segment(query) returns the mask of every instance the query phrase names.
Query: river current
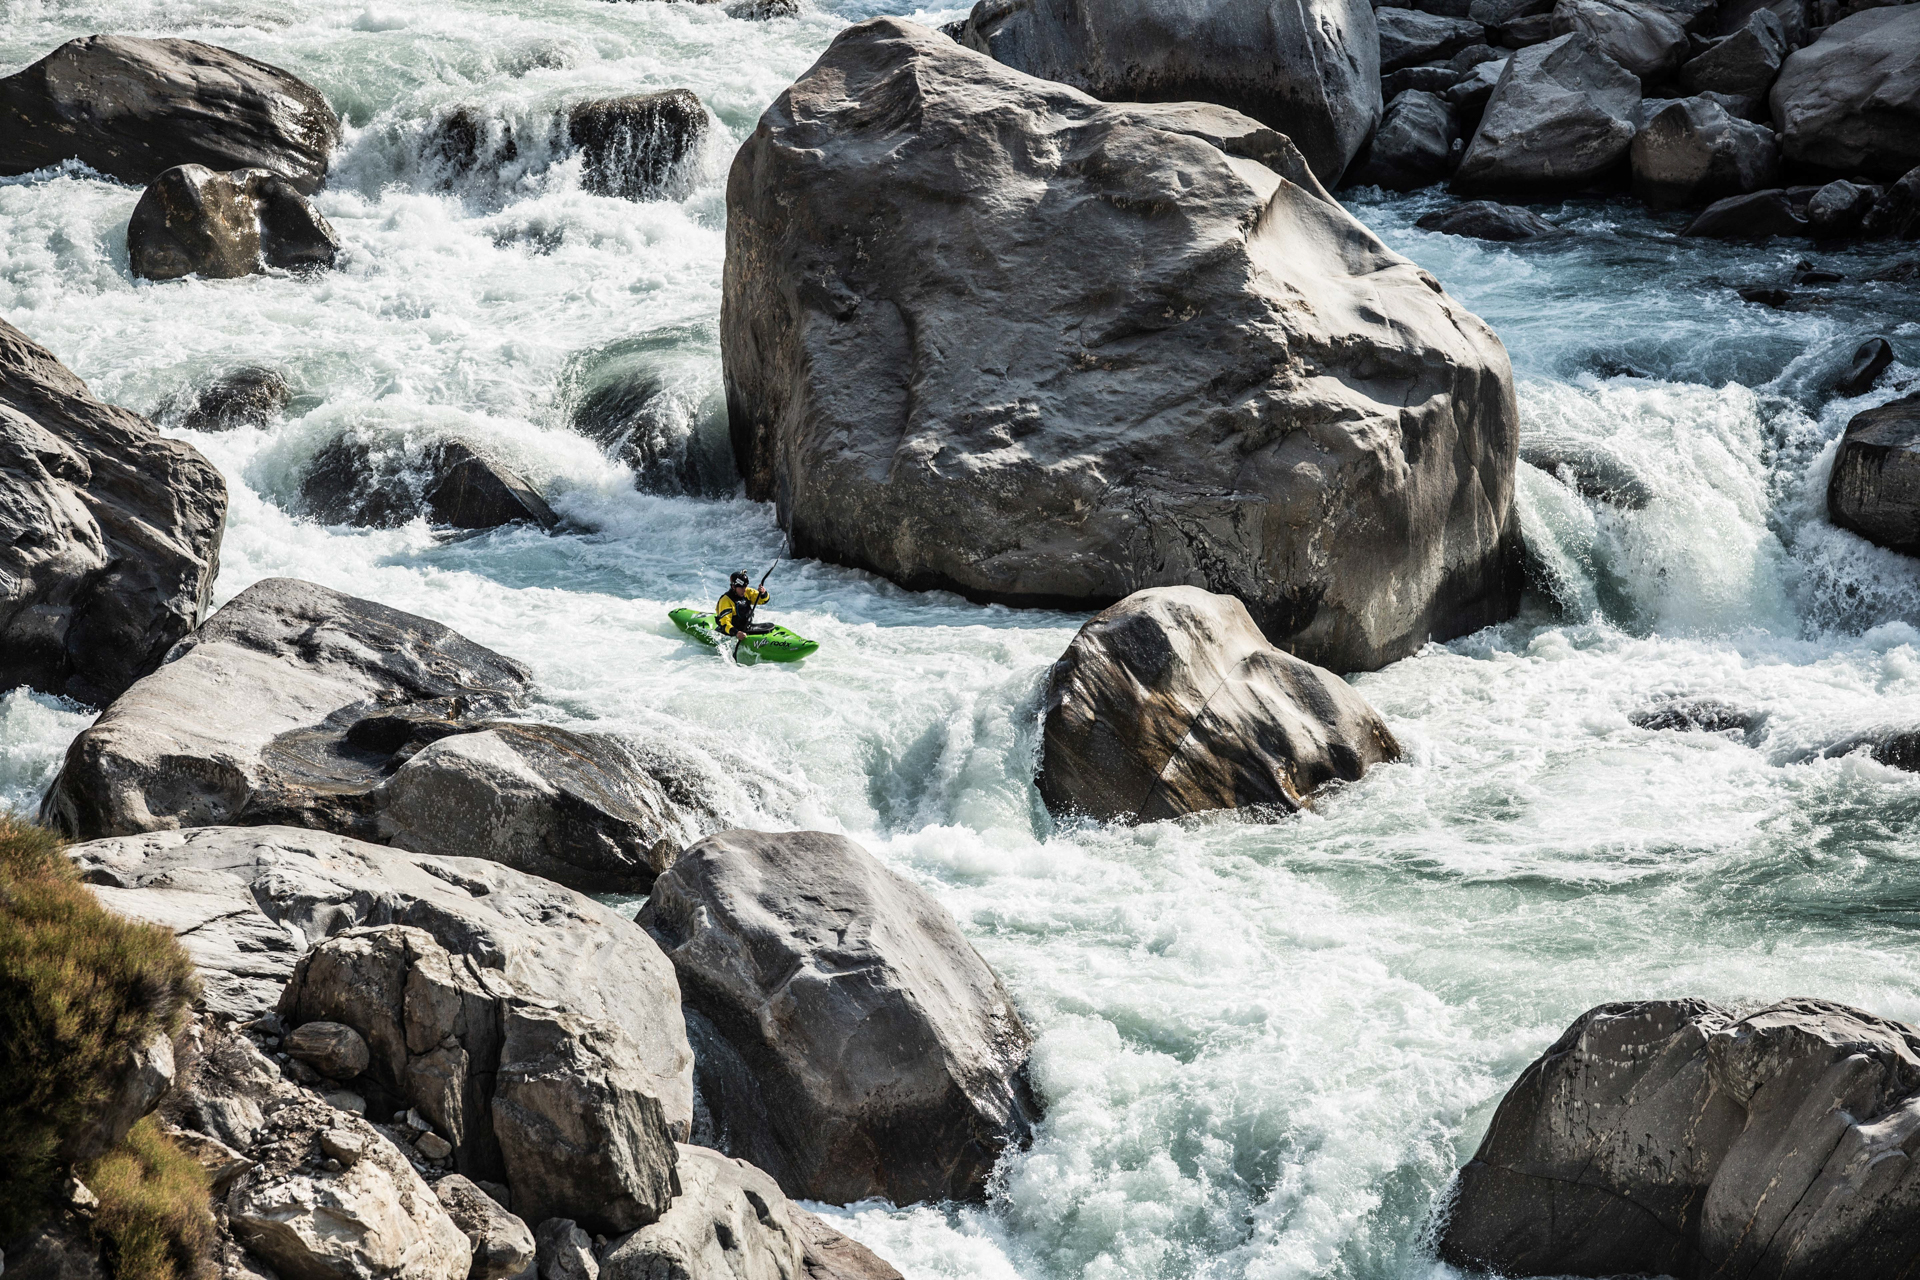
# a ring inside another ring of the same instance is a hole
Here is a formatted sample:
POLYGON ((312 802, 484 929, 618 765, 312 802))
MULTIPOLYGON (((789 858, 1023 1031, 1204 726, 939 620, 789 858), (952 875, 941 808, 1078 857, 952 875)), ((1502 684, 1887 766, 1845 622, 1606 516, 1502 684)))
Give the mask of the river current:
MULTIPOLYGON (((1834 442, 1849 416, 1920 373, 1920 286, 1865 280, 1920 248, 1690 243, 1625 200, 1541 208, 1577 235, 1519 247, 1448 238, 1413 228, 1443 197, 1349 193, 1354 212, 1492 324, 1512 352, 1529 450, 1573 461, 1556 474, 1522 465, 1518 501, 1534 583, 1520 618, 1353 679, 1405 744, 1407 757, 1280 823, 1221 816, 1128 829, 1052 825, 1031 786, 1044 675, 1083 617, 981 606, 783 555, 771 510, 735 496, 688 496, 677 460, 723 439, 717 338, 726 164, 763 109, 848 22, 886 10, 885 0, 810 1, 798 17, 746 22, 716 6, 599 0, 0 0, 0 74, 95 30, 202 38, 285 66, 321 88, 349 123, 321 208, 347 245, 343 268, 317 277, 134 283, 124 230, 139 191, 78 168, 0 181, 0 314, 56 353, 104 398, 161 417, 183 390, 242 364, 283 370, 297 394, 283 423, 187 438, 225 473, 232 499, 216 602, 269 575, 296 575, 438 619, 533 666, 544 719, 631 735, 677 760, 738 825, 842 830, 939 897, 1005 979, 1037 1037, 1033 1071, 1049 1111, 1033 1147, 1004 1161, 987 1205, 825 1210, 915 1280, 1437 1277, 1422 1231, 1507 1085, 1580 1012, 1606 999, 1693 995, 1744 1005, 1813 994, 1920 1023, 1920 780, 1845 747, 1875 729, 1920 727, 1920 565, 1829 526, 1822 501, 1834 442), (298 514, 304 463, 342 432, 400 450, 452 434, 490 445, 546 492, 571 531, 504 530, 469 538, 323 527, 298 514), (430 129, 460 106, 533 137, 564 102, 674 86, 694 89, 718 120, 701 178, 685 200, 636 203, 587 193, 575 161, 527 147, 505 171, 461 178, 439 157, 430 129), (683 641, 665 611, 718 596, 731 569, 773 565, 773 614, 823 646, 799 667, 736 667, 683 641), (641 476, 574 428, 581 399, 638 362, 670 387, 641 476), (1745 734, 1644 730, 1629 715, 1672 699, 1715 701, 1751 715, 1745 734), (1837 401, 1823 390, 1862 338, 1888 335, 1901 358, 1876 393, 1837 401), (1742 303, 1735 288, 1784 286, 1802 258, 1847 277, 1795 310, 1742 303), (1576 473, 1608 476, 1606 499, 1582 495, 1576 473)), ((19 689, 0 696, 0 804, 30 810, 91 710, 19 689)))

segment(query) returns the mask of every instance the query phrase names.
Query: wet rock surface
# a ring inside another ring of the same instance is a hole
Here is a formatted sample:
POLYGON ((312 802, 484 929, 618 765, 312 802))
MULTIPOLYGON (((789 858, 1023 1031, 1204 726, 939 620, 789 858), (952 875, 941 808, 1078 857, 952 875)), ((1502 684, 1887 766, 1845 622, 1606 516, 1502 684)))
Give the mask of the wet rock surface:
POLYGON ((1245 117, 1211 107, 1110 105, 1018 75, 909 23, 887 17, 852 26, 768 112, 731 171, 721 339, 734 451, 752 498, 773 500, 796 553, 863 567, 903 584, 1018 605, 1099 608, 1144 587, 1188 582, 1240 596, 1274 642, 1339 671, 1374 669, 1432 638, 1463 633, 1511 612, 1510 512, 1515 423, 1509 365, 1493 336, 1421 270, 1392 253, 1325 194, 1289 142, 1245 117), (1395 385, 1390 405, 1369 389, 1395 385), (865 226, 899 229, 875 241, 865 226), (1115 275, 1086 265, 1125 262, 1115 275))
POLYGON ((954 38, 1016 70, 1070 85, 1103 100, 1118 102, 1208 102, 1239 111, 1288 135, 1322 183, 1335 183, 1381 119, 1380 56, 1384 35, 1376 37, 1376 12, 1363 0, 1316 0, 1296 5, 1206 0, 1180 5, 1132 0, 980 0, 954 38))
POLYGON ((1569 232, 1524 208, 1487 201, 1474 201, 1423 216, 1415 223, 1420 229, 1492 241, 1525 241, 1564 236, 1569 232))
POLYGON ((134 276, 167 281, 197 274, 210 279, 237 278, 267 269, 319 269, 334 266, 341 244, 329 224, 289 180, 263 169, 216 172, 197 165, 181 165, 160 173, 137 203, 127 230, 130 266, 134 276))
POLYGON ((192 40, 93 35, 69 41, 44 58, 0 82, 0 174, 21 174, 74 158, 109 176, 144 186, 173 166, 193 164, 219 171, 262 167, 288 180, 298 192, 310 194, 320 185, 340 136, 339 121, 319 91, 286 71, 226 49, 192 40))
POLYGON ((1920 554, 1920 393, 1856 414, 1849 422, 1835 455, 1827 495, 1828 513, 1833 522, 1883 546, 1910 554, 1920 554))
POLYGON ((695 161, 711 130, 708 112, 695 93, 682 89, 578 103, 567 114, 568 139, 582 152, 586 188, 599 194, 632 200, 683 199, 699 175, 695 161))
POLYGON ((976 1198, 1001 1151, 1027 1141, 1038 1113, 1022 1074, 1031 1039, 999 980, 937 903, 844 837, 814 832, 770 834, 732 830, 692 846, 656 884, 639 920, 673 961, 691 1020, 704 1020, 715 1040, 701 1051, 700 1091, 728 1151, 767 1172, 788 1195, 844 1203, 879 1195, 895 1202, 976 1198))
MULTIPOLYGON (((82 876, 110 911, 171 927, 203 975, 206 1010, 222 1018, 248 1022, 274 1012, 301 956, 345 930, 399 925, 423 932, 484 989, 497 977, 529 1008, 556 1007, 601 1027, 645 1073, 639 1090, 659 1100, 664 1121, 675 1134, 686 1134, 692 1118, 692 1066, 673 969, 630 919, 571 890, 478 859, 429 857, 320 832, 281 827, 210 827, 89 842, 72 851, 82 876)), ((246 1149, 245 1123, 213 1119, 193 1124, 237 1149, 246 1149)), ((377 1066, 386 1043, 364 1033, 377 1066)))
POLYGON ((1399 758, 1399 744, 1378 714, 1340 677, 1277 650, 1263 638, 1239 601, 1186 586, 1138 592, 1087 622, 1050 673, 1043 704, 1043 750, 1038 789, 1055 816, 1146 822, 1212 810, 1266 806, 1291 812, 1305 806, 1316 789, 1335 780, 1357 780, 1370 765, 1399 758))
POLYGON ((1788 1000, 1743 1018, 1703 1000, 1603 1004, 1582 1017, 1521 1076, 1503 1100, 1475 1157, 1462 1169, 1438 1245, 1443 1261, 1510 1275, 1671 1275, 1685 1280, 1731 1274, 1774 1280, 1897 1273, 1907 1262, 1920 1215, 1909 1155, 1920 1138, 1920 1036, 1906 1026, 1821 1000, 1788 1000))
POLYGON ((182 428, 200 431, 224 431, 269 424, 280 417, 292 403, 293 391, 285 376, 277 370, 256 366, 245 366, 219 376, 211 382, 163 405, 155 415, 166 421, 177 421, 182 428))
POLYGON ((160 438, 146 418, 100 401, 54 355, 0 320, 0 582, 0 688, 23 684, 99 707, 159 665, 169 649, 196 625, 210 598, 227 506, 225 481, 200 454, 186 443, 160 438))
POLYGON ((376 448, 363 440, 342 436, 318 451, 301 480, 301 502, 306 512, 323 523, 382 528, 398 527, 424 515, 432 525, 460 529, 484 529, 522 522, 553 529, 560 521, 539 492, 513 470, 483 450, 458 440, 437 441, 416 452, 376 448))

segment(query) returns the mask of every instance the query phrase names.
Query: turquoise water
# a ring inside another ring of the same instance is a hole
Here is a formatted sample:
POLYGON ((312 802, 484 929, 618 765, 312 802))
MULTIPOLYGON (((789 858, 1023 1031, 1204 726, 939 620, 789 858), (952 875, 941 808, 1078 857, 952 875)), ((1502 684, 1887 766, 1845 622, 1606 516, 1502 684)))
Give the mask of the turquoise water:
MULTIPOLYGON (((778 619, 824 644, 803 666, 735 668, 679 637, 665 611, 715 598, 733 567, 765 568, 783 551, 769 509, 740 500, 640 492, 633 471, 573 428, 583 389, 640 351, 670 378, 673 409, 649 425, 666 457, 714 437, 724 166, 761 111, 845 23, 885 6, 810 6, 797 18, 745 23, 712 6, 572 0, 394 5, 5 2, 0 70, 21 66, 70 36, 103 29, 205 38, 289 67, 323 88, 352 126, 322 205, 349 250, 342 270, 320 277, 133 283, 123 228, 139 192, 79 170, 0 181, 0 314, 53 349, 105 397, 143 411, 235 364, 278 367, 298 391, 284 424, 189 438, 223 470, 234 495, 217 598, 270 574, 294 574, 437 618, 535 668, 546 718, 630 734, 670 753, 739 824, 843 830, 941 898, 1003 975, 1038 1037, 1034 1071, 1050 1113, 1032 1150, 1009 1158, 987 1206, 855 1206, 839 1219, 916 1280, 944 1277, 1412 1277, 1443 1273, 1419 1245, 1428 1212, 1513 1076, 1578 1013, 1604 999, 1690 994, 1745 1004, 1810 993, 1920 1022, 1920 779, 1827 748, 1877 726, 1920 727, 1920 571, 1825 524, 1822 498, 1832 442, 1850 413, 1893 394, 1826 403, 1817 389, 1865 335, 1892 336, 1909 379, 1920 372, 1920 304, 1910 286, 1847 283, 1812 310, 1776 312, 1738 302, 1735 286, 1784 284, 1803 254, 1858 279, 1901 255, 1687 244, 1625 203, 1543 209, 1582 234, 1554 245, 1497 247, 1413 230, 1438 197, 1355 196, 1355 211, 1496 327, 1515 358, 1526 439, 1601 453, 1648 497, 1624 511, 1523 466, 1519 508, 1538 585, 1520 619, 1355 679, 1408 749, 1406 758, 1277 825, 1218 817, 1126 830, 1051 826, 1031 787, 1041 682, 1082 618, 976 606, 812 562, 779 562, 770 583, 778 619), (434 159, 431 126, 459 106, 524 126, 581 97, 682 86, 695 90, 717 117, 703 179, 684 201, 635 204, 584 193, 575 161, 529 151, 508 174, 458 182, 434 159), (407 448, 453 433, 494 447, 540 487, 577 530, 441 540, 419 525, 384 532, 321 528, 298 515, 298 475, 340 433, 407 448), (1711 698, 1757 714, 1748 736, 1646 732, 1628 714, 1668 697, 1711 698)), ((0 800, 28 808, 90 711, 18 690, 0 699, 0 800)))

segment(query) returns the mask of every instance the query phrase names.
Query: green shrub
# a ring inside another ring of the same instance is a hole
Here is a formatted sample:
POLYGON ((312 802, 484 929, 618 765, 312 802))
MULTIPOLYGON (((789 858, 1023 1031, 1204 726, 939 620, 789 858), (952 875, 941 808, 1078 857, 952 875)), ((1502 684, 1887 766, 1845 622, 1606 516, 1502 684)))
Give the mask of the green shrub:
POLYGON ((176 1148, 150 1116, 134 1126, 123 1144, 81 1171, 81 1179, 99 1199, 93 1225, 94 1236, 104 1245, 106 1263, 117 1280, 196 1280, 208 1272, 214 1226, 209 1207, 209 1178, 198 1162, 176 1148))
POLYGON ((157 1031, 177 1032, 196 985, 192 964, 167 929, 120 919, 105 911, 78 879, 58 839, 46 831, 0 814, 0 1239, 6 1239, 45 1219, 50 1197, 64 1178, 58 1160, 62 1140, 96 1117, 114 1090, 128 1044, 142 1044, 157 1031))

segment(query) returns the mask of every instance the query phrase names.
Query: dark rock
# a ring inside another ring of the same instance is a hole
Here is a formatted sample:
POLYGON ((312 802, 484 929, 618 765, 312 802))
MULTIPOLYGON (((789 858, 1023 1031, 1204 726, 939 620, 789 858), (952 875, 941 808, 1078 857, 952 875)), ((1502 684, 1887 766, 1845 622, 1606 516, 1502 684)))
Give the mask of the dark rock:
POLYGON ((676 965, 687 1009, 709 1021, 750 1073, 716 1089, 705 1078, 716 1064, 701 1061, 701 1091, 732 1151, 772 1175, 786 1194, 843 1204, 877 1195, 897 1203, 977 1198, 1003 1149, 1027 1142, 1038 1113, 1023 1078, 1031 1039, 999 980, 937 902, 842 836, 811 832, 773 834, 731 830, 693 845, 658 881, 638 919, 676 965), (758 1098, 757 1107, 734 1109, 730 1097, 758 1098))
POLYGON ((522 1220, 507 1211, 475 1183, 456 1173, 436 1181, 432 1190, 444 1209, 474 1248, 469 1280, 515 1280, 535 1262, 535 1237, 522 1220))
POLYGON ((1645 0, 1652 7, 1664 11, 1678 23, 1689 35, 1703 34, 1715 28, 1719 14, 1719 0, 1645 0))
POLYGON ((1870 391, 1881 375, 1893 363, 1894 353, 1891 344, 1883 337, 1874 337, 1862 344, 1855 352, 1848 368, 1833 386, 1834 394, 1844 397, 1855 397, 1870 391))
POLYGON ((1462 1170, 1437 1243, 1440 1257, 1451 1265, 1513 1276, 1665 1275, 1687 1280, 1734 1275, 1784 1280, 1897 1274, 1909 1261, 1920 1218, 1908 1173, 1920 1079, 1920 1036, 1913 1029, 1825 1001, 1791 999, 1744 1018, 1702 1000, 1605 1004, 1584 1015, 1522 1075, 1504 1098, 1476 1155, 1462 1170))
POLYGON ((1375 128, 1383 108, 1378 85, 1382 66, 1375 11, 1363 0, 1198 0, 1174 7, 1154 0, 982 0, 973 8, 960 42, 1018 70, 1115 102, 1209 102, 1239 111, 1286 134, 1322 183, 1335 184, 1375 128))
POLYGON ((1509 23, 1524 18, 1550 14, 1557 0, 1470 0, 1469 16, 1484 26, 1497 31, 1509 23))
POLYGON ((222 375, 206 386, 163 408, 160 416, 177 421, 182 428, 203 431, 226 431, 248 426, 264 426, 279 418, 291 403, 292 391, 285 377, 276 371, 261 367, 244 367, 222 375))
MULTIPOLYGON (((547 881, 477 859, 413 854, 308 829, 253 827, 175 830, 92 842, 74 848, 75 863, 104 906, 124 916, 163 922, 173 931, 203 977, 207 1011, 223 1019, 249 1020, 274 1010, 301 960, 330 938, 357 929, 401 925, 431 941, 414 947, 415 954, 450 957, 439 986, 420 978, 411 1011, 414 1032, 469 1009, 463 1002, 449 1012, 446 992, 483 993, 461 1050, 483 1051, 502 998, 522 1001, 594 1024, 597 1050, 636 1080, 635 1089, 658 1099, 670 1132, 684 1136, 692 1120, 692 1058, 679 1012, 679 991, 669 963, 624 914, 547 881)), ((161 1115, 245 1150, 261 1115, 200 1094, 190 1055, 179 1060, 177 1085, 161 1102, 161 1115)), ((369 1016, 379 983, 361 991, 352 1022, 368 1041, 375 1070, 420 1060, 418 1097, 457 1103, 466 1095, 428 1069, 454 1056, 435 1054, 440 1039, 413 1052, 389 1038, 369 1016)), ((450 1133, 460 1112, 428 1106, 450 1133)), ((331 1007, 329 1021, 347 1022, 345 1004, 331 1007)), ((391 1114, 404 1100, 388 1097, 378 1114, 391 1114)), ((368 1073, 356 1085, 377 1084, 368 1073)))
POLYGON ((522 521, 553 529, 559 520, 540 494, 512 470, 468 444, 457 440, 434 442, 415 457, 402 452, 382 452, 359 438, 339 437, 317 453, 301 481, 301 500, 308 513, 323 523, 375 527, 398 527, 423 514, 435 525, 479 530, 522 521))
POLYGON ((1444 180, 1458 152, 1459 132, 1448 104, 1433 93, 1410 90, 1397 95, 1387 108, 1380 127, 1347 179, 1349 185, 1376 185, 1389 190, 1406 191, 1444 180))
POLYGON ((1744 99, 1763 98, 1776 78, 1789 49, 1777 18, 1769 10, 1760 10, 1736 33, 1720 41, 1681 67, 1680 82, 1691 93, 1713 91, 1744 99))
POLYGON ((811 72, 774 103, 736 159, 730 182, 722 347, 734 451, 752 498, 773 501, 797 553, 862 567, 903 584, 1022 606, 1100 608, 1142 587, 1193 583, 1240 596, 1273 641, 1334 670, 1374 669, 1435 637, 1473 630, 1513 608, 1509 526, 1514 419, 1509 367, 1496 339, 1415 266, 1389 251, 1325 193, 1288 141, 1243 116, 1203 104, 1106 106, 979 59, 932 32, 892 18, 848 27, 811 72), (1396 388, 1377 405, 1365 388, 1396 388))
POLYGON ((1383 96, 1389 103, 1403 93, 1412 90, 1441 94, 1464 78, 1465 73, 1448 66, 1414 66, 1395 71, 1383 77, 1381 84, 1383 96))
POLYGON ((1553 38, 1553 18, 1549 12, 1516 19, 1501 28, 1499 34, 1503 47, 1516 50, 1542 44, 1553 38))
POLYGON ((1445 234, 1501 242, 1524 241, 1563 236, 1569 233, 1526 209, 1487 201, 1475 201, 1425 215, 1415 223, 1418 228, 1445 234))
POLYGON ((1837 272, 1821 269, 1815 269, 1803 262, 1793 275, 1792 283, 1796 285, 1814 285, 1836 283, 1843 281, 1845 277, 1837 272))
POLYGON ((1704 204, 1771 186, 1779 180, 1778 142, 1768 127, 1732 118, 1722 105, 1700 96, 1672 101, 1653 114, 1633 139, 1630 150, 1634 192, 1656 209, 1704 204))
POLYGON ((1846 238, 1857 234, 1881 193, 1879 188, 1836 179, 1820 188, 1809 201, 1806 212, 1810 232, 1818 239, 1846 238))
POLYGON ((1617 63, 1641 79, 1643 83, 1667 80, 1677 72, 1689 51, 1687 36, 1677 20, 1656 7, 1627 0, 1560 0, 1553 11, 1551 28, 1553 35, 1582 34, 1617 63))
POLYGON ((482 114, 480 109, 464 106, 457 108, 431 126, 424 137, 427 153, 444 167, 449 180, 442 183, 443 189, 451 185, 452 178, 463 178, 477 170, 496 171, 520 158, 519 142, 509 121, 482 114))
POLYGON ((1464 136, 1470 137, 1484 115, 1485 108, 1507 65, 1506 58, 1479 64, 1445 93, 1446 101, 1453 111, 1464 136))
POLYGON ((698 159, 710 130, 709 115, 698 97, 689 90, 676 90, 579 103, 567 115, 568 138, 583 153, 584 185, 593 193, 632 200, 683 199, 691 190, 699 175, 698 159))
POLYGON ((1269 646, 1239 601, 1188 586, 1138 592, 1086 622, 1051 672, 1043 706, 1043 752, 1038 787, 1049 809, 1058 816, 1083 815, 1103 821, 1148 822, 1214 810, 1266 806, 1290 812, 1306 806, 1314 790, 1335 780, 1356 781, 1371 765, 1399 758, 1400 746, 1378 714, 1344 680, 1269 646))
POLYGON ((1876 544, 1909 554, 1920 554, 1920 393, 1856 414, 1849 422, 1834 459, 1827 495, 1828 515, 1834 524, 1857 533, 1876 544))
POLYGON ((0 601, 0 688, 25 685, 101 707, 162 662, 169 649, 195 626, 211 594, 227 503, 221 475, 191 446, 159 437, 146 419, 95 399, 81 380, 18 330, 0 320, 0 577, 9 583, 0 601))
POLYGON ((1478 23, 1466 18, 1449 18, 1408 9, 1382 9, 1376 15, 1380 39, 1381 71, 1386 72, 1446 58, 1469 46, 1485 42, 1485 29, 1478 23))
POLYGON ((731 495, 739 484, 728 432, 725 397, 719 373, 718 326, 705 322, 657 329, 577 356, 565 373, 574 428, 632 467, 641 491, 718 497, 731 495))
POLYGON ((1799 309, 1799 305, 1807 296, 1783 289, 1762 287, 1747 287, 1736 290, 1737 295, 1747 302, 1775 309, 1784 310, 1799 309))
POLYGON ((1760 718, 1756 713, 1711 700, 1672 700, 1631 713, 1628 718, 1633 725, 1647 730, 1694 732, 1747 732, 1760 718))
POLYGON ((43 806, 42 819, 81 840, 180 826, 286 824, 319 828, 425 852, 486 857, 591 891, 643 891, 692 833, 689 810, 631 749, 611 737, 492 718, 520 708, 529 681, 525 668, 429 620, 300 581, 271 578, 245 590, 176 648, 168 664, 118 699, 75 743, 43 806))
POLYGON ((1903 283, 1920 277, 1920 259, 1908 259, 1867 277, 1871 282, 1903 283))
POLYGON ((15 1280, 108 1280, 109 1273, 101 1259, 101 1249, 83 1223, 54 1222, 43 1224, 29 1231, 20 1239, 8 1242, 4 1263, 7 1275, 15 1280))
POLYGON ((1587 437, 1559 433, 1543 428, 1530 432, 1521 447, 1521 459, 1566 484, 1586 497, 1628 510, 1641 510, 1651 503, 1655 490, 1629 461, 1607 445, 1587 437))
POLYGON ((1727 239, 1764 239, 1774 236, 1807 236, 1809 229, 1805 218, 1794 211, 1793 203, 1784 190, 1771 189, 1725 198, 1709 206, 1684 229, 1682 236, 1699 236, 1727 239))
POLYGON ((593 1247, 593 1240, 570 1219, 555 1218, 542 1221, 536 1229, 537 1280, 599 1280, 600 1271, 593 1247))
POLYGON ((341 1081, 351 1080, 365 1071, 370 1062, 368 1045, 360 1033, 350 1026, 336 1022, 315 1019, 296 1026, 283 1040, 282 1049, 289 1057, 305 1063, 326 1078, 341 1081))
POLYGON ((341 246, 331 227, 307 199, 286 179, 260 168, 218 173, 198 165, 181 165, 158 174, 137 203, 127 229, 130 266, 135 276, 157 280, 172 280, 195 274, 212 279, 236 278, 267 269, 313 269, 333 266, 341 246))
POLYGON ((1916 167, 1886 188, 1880 195, 1864 221, 1861 229, 1863 235, 1876 238, 1889 237, 1907 239, 1920 238, 1920 167, 1916 167))
POLYGON ((1640 82, 1583 35, 1570 34, 1519 52, 1508 63, 1453 180, 1454 189, 1467 195, 1511 191, 1556 191, 1581 187, 1615 174, 1625 166, 1641 97, 1640 82))
POLYGON ((1789 51, 1800 48, 1809 42, 1809 0, 1727 0, 1720 8, 1714 34, 1722 36, 1735 34, 1747 25, 1754 14, 1763 11, 1770 12, 1779 23, 1789 51))
POLYGON ((1449 60, 1449 66, 1456 71, 1465 74, 1485 63, 1502 63, 1511 55, 1482 43, 1469 46, 1455 53, 1449 60))
POLYGON ((176 165, 197 164, 218 171, 261 167, 285 178, 306 195, 319 187, 340 137, 340 123, 319 91, 288 72, 228 50, 192 40, 93 35, 69 41, 42 59, 0 82, 0 176, 26 173, 74 158, 109 176, 142 186, 176 165))
POLYGON ((796 16, 801 8, 799 0, 736 0, 726 8, 728 16, 741 20, 764 21, 776 18, 796 16))
POLYGON ((1771 95, 1772 111, 1786 160, 1806 168, 1840 175, 1896 179, 1920 164, 1920 61, 1913 52, 1920 47, 1920 5, 1869 9, 1835 23, 1815 42, 1787 57, 1771 95))

